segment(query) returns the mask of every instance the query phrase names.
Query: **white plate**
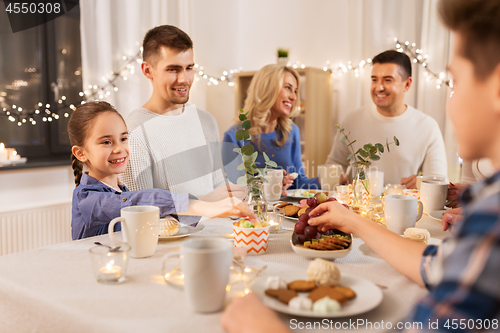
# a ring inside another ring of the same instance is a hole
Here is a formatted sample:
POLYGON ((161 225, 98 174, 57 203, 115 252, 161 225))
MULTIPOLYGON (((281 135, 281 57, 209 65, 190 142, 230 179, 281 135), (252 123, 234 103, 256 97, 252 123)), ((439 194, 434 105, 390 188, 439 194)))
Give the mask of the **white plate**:
POLYGON ((280 215, 287 219, 294 220, 294 221, 298 221, 298 218, 294 217, 291 217, 285 216, 281 214, 278 215, 280 215))
POLYGON ((175 235, 171 236, 159 236, 159 239, 172 239, 186 237, 197 233, 203 230, 205 226, 202 224, 198 223, 196 227, 189 226, 181 224, 179 224, 180 228, 180 232, 175 235))
POLYGON ((296 235, 294 231, 291 236, 290 241, 291 246, 295 253, 308 259, 313 259, 320 258, 328 260, 332 260, 346 256, 350 252, 352 248, 352 233, 351 236, 351 242, 348 248, 343 250, 332 250, 328 251, 311 249, 294 245, 293 240, 296 235))
POLYGON ((444 213, 448 210, 436 210, 438 211, 434 211, 428 214, 430 217, 439 221, 443 220, 442 219, 443 213, 444 213))
MULTIPOLYGON (((306 199, 312 197, 314 197, 314 194, 313 196, 309 196, 297 195, 297 192, 301 192, 305 190, 302 190, 295 189, 293 190, 286 190, 287 197, 301 199, 306 199)), ((318 190, 313 190, 316 191, 318 190)))
MULTIPOLYGON (((267 275, 257 278, 252 289, 263 301, 267 306, 277 311, 288 314, 306 317, 323 318, 327 318, 344 317, 356 315, 372 310, 380 304, 383 298, 383 294, 380 288, 368 280, 352 275, 342 274, 339 284, 353 289, 357 296, 343 305, 340 311, 327 314, 316 314, 311 310, 296 310, 289 307, 275 298, 265 295, 267 275)), ((295 270, 291 271, 282 271, 274 276, 278 276, 288 282, 295 280, 307 280, 306 275, 306 271, 302 270, 295 270)))

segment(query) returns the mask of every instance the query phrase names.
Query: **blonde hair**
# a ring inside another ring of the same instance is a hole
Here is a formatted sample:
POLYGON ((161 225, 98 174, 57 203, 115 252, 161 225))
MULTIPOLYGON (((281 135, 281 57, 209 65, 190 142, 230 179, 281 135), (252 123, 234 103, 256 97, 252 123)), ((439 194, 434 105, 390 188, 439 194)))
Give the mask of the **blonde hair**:
MULTIPOLYGON (((297 90, 299 87, 299 75, 297 71, 291 67, 273 64, 270 64, 263 67, 255 74, 249 86, 243 110, 248 113, 248 119, 251 120, 252 126, 249 131, 253 142, 257 141, 258 150, 261 150, 261 134, 269 120, 271 115, 271 109, 278 97, 283 87, 285 73, 287 72, 293 75, 297 81, 297 90)), ((297 116, 300 112, 296 106, 300 105, 299 94, 294 102, 289 117, 280 116, 277 121, 277 129, 278 133, 274 142, 279 146, 283 146, 289 138, 292 128, 293 122, 291 118, 297 116)))

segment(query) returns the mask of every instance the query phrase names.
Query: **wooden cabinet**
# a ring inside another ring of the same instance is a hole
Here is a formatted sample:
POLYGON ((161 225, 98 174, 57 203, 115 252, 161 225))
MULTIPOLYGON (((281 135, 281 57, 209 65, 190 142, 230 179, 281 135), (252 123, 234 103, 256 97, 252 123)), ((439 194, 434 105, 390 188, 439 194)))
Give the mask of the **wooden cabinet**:
MULTIPOLYGON (((294 119, 301 132, 301 141, 302 159, 307 177, 313 177, 317 176, 317 166, 325 163, 327 157, 330 151, 335 130, 335 126, 336 114, 335 116, 332 100, 333 96, 331 71, 325 71, 321 69, 308 67, 301 69, 297 69, 300 76, 300 86, 301 112, 299 116, 294 119)), ((253 71, 249 72, 240 72, 236 74, 235 87, 235 101, 236 113, 243 108, 247 93, 251 80, 256 72, 253 71)))

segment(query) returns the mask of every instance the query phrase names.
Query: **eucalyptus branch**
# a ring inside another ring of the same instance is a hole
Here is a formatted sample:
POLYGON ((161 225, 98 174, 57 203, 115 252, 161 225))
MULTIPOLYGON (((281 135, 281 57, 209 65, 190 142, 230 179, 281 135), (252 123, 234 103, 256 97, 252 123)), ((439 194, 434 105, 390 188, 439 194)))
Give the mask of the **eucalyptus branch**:
POLYGON ((374 161, 378 161, 381 157, 380 155, 385 152, 385 148, 390 153, 390 145, 394 144, 399 147, 399 141, 396 136, 393 137, 394 141, 390 142, 386 138, 386 144, 384 145, 380 143, 373 144, 369 143, 364 145, 355 152, 353 145, 357 140, 351 141, 349 138, 350 133, 346 134, 344 129, 340 125, 336 125, 337 130, 343 135, 339 142, 347 141, 347 145, 351 150, 353 152, 348 155, 347 160, 350 160, 354 158, 354 162, 352 164, 355 166, 364 166, 369 167, 371 164, 370 160, 374 161))
POLYGON ((268 166, 269 167, 277 168, 277 163, 269 159, 269 158, 265 152, 262 153, 265 160, 265 164, 264 168, 258 168, 255 162, 258 156, 258 151, 255 151, 255 149, 251 142, 245 143, 245 140, 249 141, 251 137, 248 131, 251 127, 251 121, 247 118, 248 112, 245 113, 243 110, 240 110, 239 119, 242 123, 237 128, 236 135, 236 139, 242 141, 243 145, 241 148, 236 148, 232 151, 238 152, 242 157, 242 163, 236 168, 239 170, 245 170, 245 175, 238 178, 237 183, 240 185, 250 185, 258 181, 267 182, 266 178, 268 166))

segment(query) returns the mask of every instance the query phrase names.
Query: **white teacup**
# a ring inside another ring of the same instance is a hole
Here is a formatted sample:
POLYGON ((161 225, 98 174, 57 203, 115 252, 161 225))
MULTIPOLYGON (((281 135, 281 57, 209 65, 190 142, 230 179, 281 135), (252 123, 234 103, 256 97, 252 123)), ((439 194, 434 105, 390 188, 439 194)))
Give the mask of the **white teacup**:
POLYGON ((229 281, 230 268, 232 264, 233 256, 233 243, 225 239, 215 238, 198 238, 183 242, 180 247, 180 252, 169 253, 162 258, 162 273, 164 276, 169 273, 165 268, 166 261, 173 257, 180 257, 181 262, 180 266, 184 277, 184 289, 191 305, 196 312, 213 312, 221 310, 224 306, 226 291, 226 287, 229 281))
POLYGON ((434 181, 446 181, 446 178, 441 176, 435 176, 429 175, 431 176, 417 176, 416 179, 416 184, 417 190, 420 190, 422 180, 423 181, 429 180, 434 181))
POLYGON ((264 182, 263 189, 265 199, 269 201, 276 201, 280 200, 283 186, 283 170, 279 169, 280 170, 268 170, 265 178, 268 182, 264 182))
POLYGON ((416 222, 422 217, 422 203, 416 197, 396 194, 385 195, 385 205, 384 212, 386 225, 387 229, 397 234, 403 234, 407 228, 414 227, 416 222))
POLYGON ((380 171, 368 171, 367 173, 366 171, 366 176, 369 181, 369 187, 370 195, 373 196, 377 197, 381 195, 383 193, 384 189, 384 172, 380 171))
POLYGON ((420 191, 420 198, 423 204, 424 213, 428 214, 434 211, 443 209, 446 202, 447 193, 448 187, 448 183, 443 181, 437 181, 425 180, 421 182, 420 191))
POLYGON ((334 191, 339 184, 340 176, 343 171, 342 165, 332 164, 327 164, 325 165, 318 165, 318 175, 319 181, 321 185, 321 189, 325 191, 334 191))
POLYGON ((142 258, 149 257, 153 255, 157 246, 160 226, 159 221, 159 208, 155 206, 132 206, 121 208, 121 216, 114 219, 109 223, 108 229, 109 237, 114 243, 121 244, 127 244, 131 247, 130 256, 136 258, 142 258), (114 236, 113 227, 117 222, 121 222, 121 226, 124 242, 117 241, 114 236))

